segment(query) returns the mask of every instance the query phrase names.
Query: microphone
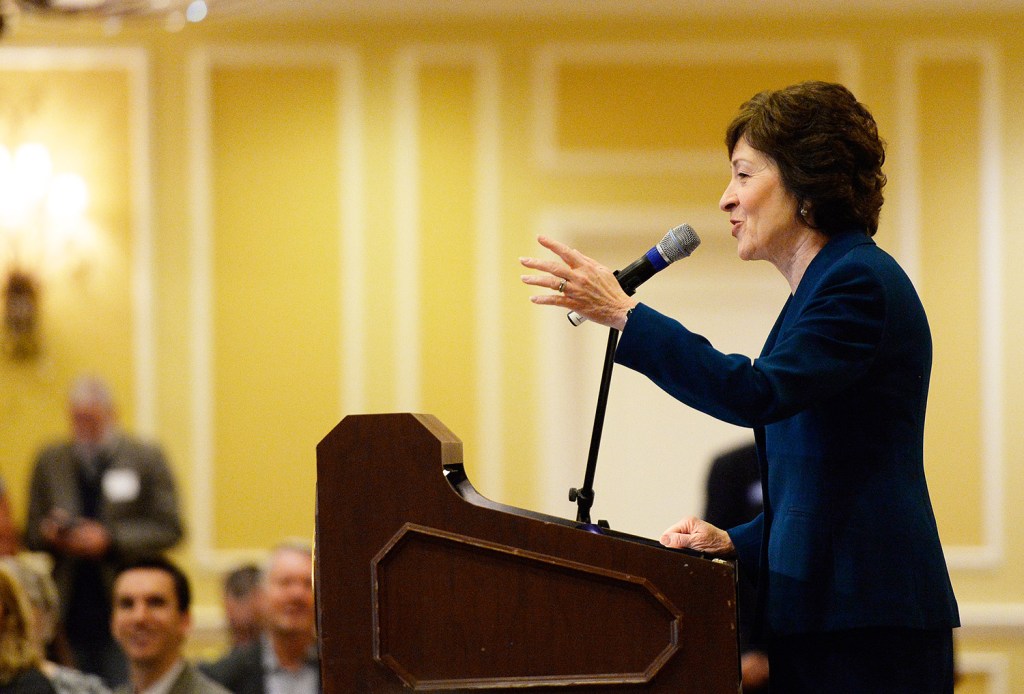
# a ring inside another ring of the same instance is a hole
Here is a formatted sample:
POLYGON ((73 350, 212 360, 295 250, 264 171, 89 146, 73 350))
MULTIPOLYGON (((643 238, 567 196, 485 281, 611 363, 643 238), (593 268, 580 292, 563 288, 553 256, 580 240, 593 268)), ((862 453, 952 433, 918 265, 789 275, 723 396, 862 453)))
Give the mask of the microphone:
MULTIPOLYGON (((669 230, 660 242, 627 267, 614 273, 621 287, 631 297, 641 284, 675 261, 689 256, 700 244, 700 239, 690 224, 682 224, 669 230)), ((575 326, 580 325, 588 319, 574 311, 569 311, 567 318, 575 326)))

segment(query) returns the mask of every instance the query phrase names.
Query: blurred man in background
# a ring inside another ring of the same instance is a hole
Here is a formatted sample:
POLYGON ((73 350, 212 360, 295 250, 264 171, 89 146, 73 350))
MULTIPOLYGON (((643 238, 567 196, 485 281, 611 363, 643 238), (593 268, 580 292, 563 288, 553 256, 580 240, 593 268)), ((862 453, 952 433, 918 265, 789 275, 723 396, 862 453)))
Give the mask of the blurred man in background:
MULTIPOLYGON (((733 527, 752 520, 763 510, 763 498, 759 463, 755 444, 751 442, 720 454, 712 461, 707 480, 707 492, 704 519, 718 527, 733 527)), ((762 694, 768 691, 769 668, 767 654, 759 644, 752 642, 752 627, 755 618, 756 586, 750 575, 740 572, 737 583, 742 679, 744 694, 762 694)))
POLYGON ((306 543, 287 542, 279 545, 272 550, 263 573, 261 598, 262 634, 256 642, 235 648, 220 660, 203 668, 205 672, 235 694, 318 694, 320 687, 312 575, 312 548, 306 543))
POLYGON ((254 564, 245 564, 230 571, 225 577, 223 588, 223 602, 231 648, 254 642, 258 639, 262 629, 260 609, 262 581, 260 568, 254 564))
POLYGON ((82 377, 73 384, 68 401, 72 439, 50 445, 38 455, 30 482, 28 515, 25 528, 25 542, 29 549, 50 552, 54 561, 53 575, 59 591, 64 633, 77 668, 100 675, 112 687, 127 681, 127 665, 110 632, 111 585, 116 567, 133 558, 158 553, 176 544, 183 534, 176 489, 172 475, 160 447, 133 438, 118 427, 113 398, 105 382, 93 377, 82 377))

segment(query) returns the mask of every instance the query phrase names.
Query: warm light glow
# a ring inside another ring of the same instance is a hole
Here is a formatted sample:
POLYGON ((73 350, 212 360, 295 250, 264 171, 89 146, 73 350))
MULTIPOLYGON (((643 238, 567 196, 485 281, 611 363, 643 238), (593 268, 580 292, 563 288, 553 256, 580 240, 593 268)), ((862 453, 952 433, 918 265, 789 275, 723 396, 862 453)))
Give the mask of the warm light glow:
POLYGON ((49 150, 40 143, 24 143, 12 151, 0 144, 0 266, 4 267, 6 277, 3 287, 3 348, 6 353, 16 358, 28 358, 36 355, 40 349, 38 308, 42 276, 65 264, 81 264, 84 259, 78 256, 89 231, 84 215, 88 202, 88 191, 84 181, 78 174, 62 172, 55 175, 49 150))
POLYGON ((165 19, 165 29, 170 32, 178 32, 184 29, 187 24, 184 14, 180 11, 176 10, 168 14, 165 19))
POLYGON ((207 15, 208 10, 205 0, 195 0, 189 4, 186 10, 186 19, 190 22, 196 23, 202 21, 207 15))
POLYGON ((10 227, 18 222, 10 216, 16 213, 19 207, 16 203, 14 185, 14 163, 12 155, 6 146, 0 144, 0 228, 10 227))
POLYGON ((106 36, 116 36, 123 30, 123 18, 119 16, 113 15, 105 18, 102 24, 103 31, 106 36))
POLYGON ((0 258, 9 273, 12 268, 38 276, 62 263, 68 247, 87 231, 84 217, 89 198, 86 184, 79 175, 68 172, 54 174, 50 151, 41 143, 23 143, 12 153, 6 146, 0 145, 0 258))
POLYGON ((18 147, 14 155, 14 178, 12 182, 20 194, 26 198, 25 203, 30 204, 43 200, 46 196, 52 173, 52 164, 49 152, 46 147, 38 143, 25 143, 18 147))
POLYGON ((47 202, 47 211, 51 218, 59 222, 73 223, 79 221, 84 214, 88 201, 88 192, 85 182, 79 175, 71 173, 61 173, 53 178, 47 202))

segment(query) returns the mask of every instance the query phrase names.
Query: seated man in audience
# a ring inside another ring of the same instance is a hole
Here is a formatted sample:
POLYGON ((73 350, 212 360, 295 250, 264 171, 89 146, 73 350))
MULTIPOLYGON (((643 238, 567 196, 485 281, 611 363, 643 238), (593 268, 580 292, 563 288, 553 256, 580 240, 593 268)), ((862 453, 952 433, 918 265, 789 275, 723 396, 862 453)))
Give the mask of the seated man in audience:
POLYGON ((256 564, 244 564, 230 571, 224 579, 223 592, 223 601, 231 648, 254 642, 258 639, 262 628, 259 610, 261 598, 261 570, 256 564))
POLYGON ((254 643, 237 647, 218 662, 202 667, 205 672, 235 694, 317 694, 320 690, 318 653, 316 647, 314 600, 312 585, 312 554, 310 545, 299 543, 283 543, 272 550, 262 576, 261 607, 263 630, 259 639, 254 643))
POLYGON ((191 592, 187 578, 177 566, 163 558, 140 559, 127 565, 118 572, 114 581, 111 631, 127 657, 129 668, 129 683, 116 689, 117 694, 227 694, 224 689, 201 673, 183 658, 183 648, 191 628, 191 592))

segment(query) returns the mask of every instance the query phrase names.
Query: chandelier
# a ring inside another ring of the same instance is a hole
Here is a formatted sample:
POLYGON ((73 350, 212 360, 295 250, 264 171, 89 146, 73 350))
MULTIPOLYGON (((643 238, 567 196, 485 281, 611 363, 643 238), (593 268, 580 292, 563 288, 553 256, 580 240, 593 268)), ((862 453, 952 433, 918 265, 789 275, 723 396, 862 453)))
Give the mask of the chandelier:
MULTIPOLYGON (((55 16, 93 18, 119 23, 123 19, 154 19, 163 20, 167 29, 173 31, 179 30, 190 22, 199 22, 206 18, 208 11, 206 0, 0 0, 1 14, 9 19, 15 18, 18 13, 27 16, 55 16)), ((0 22, 0 32, 3 26, 0 22)))
MULTIPOLYGON (((155 3, 150 0, 18 0, 18 4, 23 8, 31 11, 60 12, 71 14, 89 13, 107 15, 128 15, 147 14, 153 12, 155 3)), ((165 2, 165 6, 169 4, 165 2)))

